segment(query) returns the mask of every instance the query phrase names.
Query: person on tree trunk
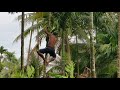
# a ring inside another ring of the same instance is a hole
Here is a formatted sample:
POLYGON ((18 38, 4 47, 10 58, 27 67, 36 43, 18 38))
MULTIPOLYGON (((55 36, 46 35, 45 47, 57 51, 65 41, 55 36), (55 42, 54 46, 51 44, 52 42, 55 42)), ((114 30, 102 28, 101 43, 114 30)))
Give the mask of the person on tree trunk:
POLYGON ((48 32, 48 26, 46 30, 45 28, 44 31, 47 35, 46 40, 47 44, 46 42, 46 47, 43 49, 38 50, 37 52, 40 57, 48 64, 50 62, 55 60, 56 56, 55 49, 55 45, 57 41, 57 33, 55 32, 51 32, 53 33, 48 32), (42 55, 45 53, 45 54, 49 53, 50 55, 51 57, 52 55, 52 59, 51 60, 47 62, 48 61, 44 59, 46 58, 42 55))

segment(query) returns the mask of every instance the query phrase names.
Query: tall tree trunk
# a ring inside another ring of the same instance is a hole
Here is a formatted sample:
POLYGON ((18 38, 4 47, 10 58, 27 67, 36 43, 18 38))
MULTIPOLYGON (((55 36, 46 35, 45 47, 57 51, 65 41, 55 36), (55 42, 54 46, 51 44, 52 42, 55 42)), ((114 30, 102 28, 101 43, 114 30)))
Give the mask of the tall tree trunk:
POLYGON ((65 53, 65 46, 64 42, 65 36, 64 38, 65 34, 64 36, 65 31, 64 33, 63 29, 61 29, 61 36, 62 40, 61 49, 62 63, 63 67, 62 65, 62 69, 61 72, 62 70, 62 75, 65 75, 65 66, 64 59, 65 55, 64 57, 65 53))
POLYGON ((24 70, 24 12, 22 12, 22 16, 21 27, 21 70, 24 70))
MULTIPOLYGON (((37 28, 37 50, 39 50, 40 41, 39 36, 39 28, 37 28)), ((40 64, 36 65, 36 69, 35 72, 36 70, 35 75, 37 77, 39 77, 39 65, 40 64)), ((40 59, 38 55, 37 59, 39 60, 40 59)), ((37 22, 38 24, 38 21, 37 22)))
POLYGON ((90 57, 91 65, 91 74, 92 78, 96 78, 95 64, 95 53, 94 42, 93 29, 93 12, 91 12, 90 15, 91 22, 89 23, 91 23, 90 28, 90 52, 91 50, 90 54, 91 53, 90 57))
POLYGON ((117 78, 120 78, 120 12, 118 12, 118 52, 117 65, 118 68, 117 73, 117 78))
MULTIPOLYGON (((32 29, 30 32, 30 38, 29 45, 28 54, 27 61, 27 65, 29 65, 30 52, 31 45, 32 37, 32 29)), ((33 22, 32 25, 33 27, 33 22)))
POLYGON ((65 51, 67 55, 68 62, 71 61, 70 47, 68 39, 68 31, 66 29, 65 34, 65 51))
POLYGON ((79 64, 80 62, 78 58, 78 35, 76 35, 76 52, 77 64, 77 77, 79 77, 79 64))
MULTIPOLYGON (((48 26, 51 31, 51 12, 49 12, 49 17, 48 26)), ((47 77, 46 68, 46 64, 44 60, 44 73, 43 77, 46 78, 47 77)), ((45 56, 45 60, 47 60, 49 58, 50 59, 50 57, 48 57, 48 54, 46 52, 45 56)), ((46 48, 48 43, 49 42, 46 42, 46 48)), ((46 36, 46 38, 47 38, 47 37, 46 36)))
MULTIPOLYGON (((40 41, 39 36, 39 28, 37 28, 37 50, 39 50, 40 41)), ((39 55, 38 58, 39 60, 39 55)), ((38 21, 37 22, 38 24, 38 21)))

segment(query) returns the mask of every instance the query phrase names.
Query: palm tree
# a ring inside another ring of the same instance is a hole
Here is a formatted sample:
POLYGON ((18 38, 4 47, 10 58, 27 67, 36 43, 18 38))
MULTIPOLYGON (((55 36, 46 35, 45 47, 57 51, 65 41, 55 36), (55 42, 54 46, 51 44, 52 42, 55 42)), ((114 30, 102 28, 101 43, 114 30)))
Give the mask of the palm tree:
POLYGON ((93 12, 91 12, 90 15, 91 22, 89 23, 91 23, 90 28, 90 48, 91 54, 90 58, 91 64, 91 72, 92 70, 91 74, 93 78, 96 78, 95 67, 95 55, 94 42, 94 38, 93 33, 94 35, 93 30, 93 12))
POLYGON ((60 54, 65 61, 66 59, 66 61, 68 64, 70 60, 71 62, 71 56, 70 47, 69 38, 67 37, 71 36, 75 36, 76 34, 75 30, 78 31, 77 34, 79 37, 80 40, 81 38, 81 37, 86 39, 87 37, 86 32, 85 34, 84 29, 80 29, 82 28, 80 24, 84 22, 82 22, 80 23, 81 20, 79 19, 83 18, 79 15, 81 14, 77 12, 64 12, 60 13, 58 12, 54 12, 56 13, 52 13, 52 17, 54 17, 54 23, 56 23, 56 30, 59 34, 59 35, 62 39, 62 45, 61 43, 62 49, 62 53, 60 54))
POLYGON ((116 64, 118 64, 117 77, 120 78, 120 12, 118 12, 118 56, 117 60, 118 58, 118 63, 116 64))
MULTIPOLYGON (((40 42, 41 38, 44 38, 44 34, 41 29, 41 32, 39 29, 42 27, 43 28, 46 22, 45 18, 47 18, 44 16, 47 16, 46 12, 42 13, 44 12, 32 12, 34 13, 29 13, 25 14, 26 18, 25 16, 24 20, 26 24, 33 23, 35 24, 27 28, 24 32, 24 38, 26 38, 29 34, 30 36, 31 30, 33 35, 34 32, 38 32, 37 33, 36 37, 37 43, 34 47, 38 49, 38 46, 40 45, 38 45, 40 42), (39 37, 40 39, 38 39, 39 37)), ((22 34, 18 35, 14 41, 15 42, 16 42, 21 39, 20 37, 21 35, 22 34)), ((19 20, 23 19, 22 18, 21 14, 20 17, 19 15, 17 19, 19 20)), ((32 51, 34 51, 33 49, 32 51)))
MULTIPOLYGON (((30 32, 30 38, 29 45, 28 54, 27 61, 27 65, 29 65, 30 53, 31 44, 32 38, 32 29, 30 32)), ((33 26, 33 23, 32 24, 33 26)))
POLYGON ((5 53, 7 60, 11 62, 11 61, 14 62, 17 60, 14 54, 16 53, 12 52, 5 52, 5 53))
POLYGON ((24 12, 22 12, 22 16, 21 25, 21 70, 25 69, 24 68, 24 12))
POLYGON ((3 53, 7 51, 8 50, 3 48, 5 47, 1 46, 0 49, 0 51, 1 57, 3 53))
POLYGON ((4 53, 8 50, 3 48, 5 47, 1 46, 0 49, 0 55, 1 53, 0 60, 1 63, 1 59, 3 58, 3 53, 4 53))
MULTIPOLYGON (((25 69, 24 68, 24 12, 22 12, 21 18, 22 16, 21 23, 21 36, 20 34, 21 38, 21 70, 25 69)), ((8 13, 14 14, 15 12, 10 12, 8 13)), ((16 12, 16 13, 17 13, 18 12, 16 12)))
POLYGON ((96 49, 96 61, 97 77, 113 77, 110 75, 112 75, 117 72, 116 63, 117 48, 118 38, 118 34, 117 36, 118 32, 118 18, 116 13, 114 12, 94 12, 94 26, 96 30, 95 29, 96 33, 96 41, 95 45, 96 49), (110 66, 111 64, 112 62, 112 66, 110 66), (110 73, 109 75, 107 74, 110 73))
MULTIPOLYGON (((29 15, 27 16, 29 17, 25 17, 25 22, 29 22, 30 24, 30 22, 35 23, 33 22, 37 23, 33 25, 26 30, 25 29, 24 34, 25 38, 28 34, 29 36, 30 31, 31 33, 31 37, 33 33, 32 32, 37 31, 37 33, 36 37, 37 43, 33 49, 33 51, 32 49, 30 53, 30 46, 31 40, 30 38, 29 49, 27 62, 28 60, 29 62, 30 54, 31 53, 37 49, 38 50, 39 49, 39 45, 41 41, 40 42, 41 38, 45 37, 44 36, 44 32, 43 34, 42 29, 41 31, 39 30, 41 26, 43 28, 46 24, 47 23, 49 22, 45 22, 48 20, 44 18, 48 18, 44 16, 47 16, 47 13, 39 12, 33 12, 35 13, 26 14, 26 16, 29 15)), ((20 39, 20 35, 18 36, 17 37, 14 41, 18 41, 16 40, 20 39)), ((19 16, 18 19, 19 21, 21 18, 21 16, 19 16)), ((38 58, 39 60, 39 55, 38 58)))

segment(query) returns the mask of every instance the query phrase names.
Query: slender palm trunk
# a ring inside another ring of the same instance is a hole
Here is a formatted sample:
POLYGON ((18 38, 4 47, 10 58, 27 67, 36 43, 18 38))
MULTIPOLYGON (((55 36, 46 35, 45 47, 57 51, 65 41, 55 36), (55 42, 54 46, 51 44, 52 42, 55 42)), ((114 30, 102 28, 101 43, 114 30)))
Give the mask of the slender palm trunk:
MULTIPOLYGON (((37 50, 39 50, 40 41, 39 36, 39 28, 37 28, 37 50)), ((39 77, 39 65, 37 65, 36 70, 36 75, 34 76, 39 77)), ((39 61, 39 56, 37 58, 39 61)), ((38 21, 37 22, 38 24, 38 21)))
MULTIPOLYGON (((61 50, 62 62, 64 62, 65 49, 64 38, 65 38, 64 35, 65 37, 64 32, 65 31, 61 30, 61 37, 62 39, 61 50)), ((62 70, 61 70, 63 75, 65 75, 65 63, 63 63, 63 65, 62 70)))
MULTIPOLYGON (((51 12, 49 12, 49 17, 48 26, 51 31, 51 12)), ((48 58, 48 54, 46 54, 45 57, 46 60, 48 58)), ((47 41, 47 43, 48 43, 48 42, 47 41)), ((46 45, 47 47, 47 44, 46 45)))
POLYGON ((91 74, 92 78, 96 78, 95 64, 95 51, 94 44, 93 40, 94 42, 93 29, 93 12, 91 12, 91 17, 90 17, 91 19, 91 23, 90 28, 91 26, 90 31, 90 44, 91 56, 90 55, 91 59, 90 57, 91 63, 91 72, 92 70, 91 74))
MULTIPOLYGON (((37 28, 37 39, 36 37, 37 41, 37 50, 39 50, 40 41, 39 36, 39 28, 37 28)), ((38 59, 39 61, 39 56, 37 57, 38 59)), ((37 22, 38 24, 38 21, 37 22)))
POLYGON ((117 65, 118 68, 117 73, 117 78, 120 78, 120 12, 118 12, 118 52, 117 65))
MULTIPOLYGON (((32 29, 30 32, 30 38, 29 45, 28 54, 27 61, 27 65, 29 65, 30 53, 31 44, 32 38, 32 29)), ((32 25, 33 27, 33 22, 32 25)))
MULTIPOLYGON (((51 12, 49 12, 49 17, 48 26, 50 30, 51 28, 51 12)), ((45 78, 47 76, 46 69, 46 64, 44 60, 44 73, 43 77, 45 78)), ((45 55, 45 60, 47 60, 49 58, 47 52, 45 55)), ((47 47, 47 44, 46 45, 47 47)))
POLYGON ((65 47, 66 45, 65 49, 67 56, 68 62, 71 61, 71 56, 70 51, 70 47, 68 39, 68 31, 66 29, 65 34, 65 45, 66 43, 65 47))
POLYGON ((79 62, 80 64, 78 57, 78 38, 76 34, 76 52, 77 64, 77 77, 79 77, 79 62))
POLYGON ((24 70, 24 12, 22 12, 22 16, 21 27, 21 70, 24 70))

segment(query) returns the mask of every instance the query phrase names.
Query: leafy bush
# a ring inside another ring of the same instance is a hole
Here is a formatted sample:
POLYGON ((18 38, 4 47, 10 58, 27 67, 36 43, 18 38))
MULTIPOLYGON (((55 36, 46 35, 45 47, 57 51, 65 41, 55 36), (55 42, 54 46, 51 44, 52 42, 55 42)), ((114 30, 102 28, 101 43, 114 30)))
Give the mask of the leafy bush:
POLYGON ((27 77, 30 78, 34 77, 35 70, 33 66, 27 66, 27 77))

